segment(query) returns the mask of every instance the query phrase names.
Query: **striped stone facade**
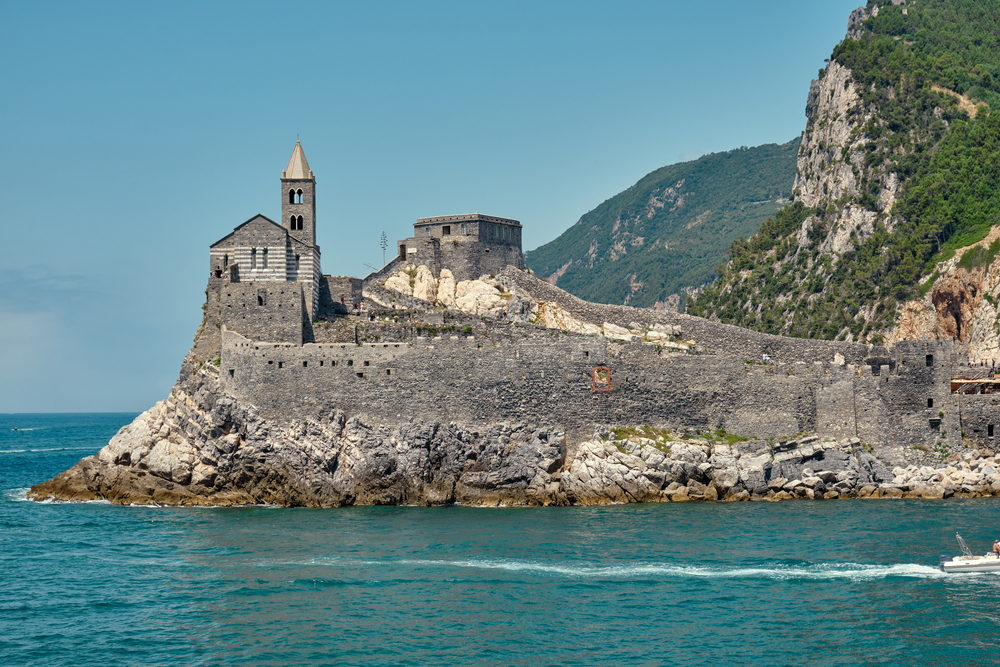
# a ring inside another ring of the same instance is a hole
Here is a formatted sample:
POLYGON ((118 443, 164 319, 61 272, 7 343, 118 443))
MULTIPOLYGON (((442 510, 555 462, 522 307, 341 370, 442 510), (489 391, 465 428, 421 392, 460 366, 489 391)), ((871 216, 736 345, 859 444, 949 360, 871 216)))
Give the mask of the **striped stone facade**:
POLYGON ((237 227, 229 234, 210 246, 210 266, 209 291, 217 294, 216 302, 221 304, 221 323, 228 329, 249 336, 282 332, 281 338, 302 344, 302 329, 317 317, 320 309, 320 288, 322 280, 320 249, 315 242, 315 179, 298 141, 288 166, 281 177, 282 223, 258 214, 237 227), (259 289, 254 289, 254 283, 260 283, 259 289), (277 321, 282 325, 275 329, 277 321))

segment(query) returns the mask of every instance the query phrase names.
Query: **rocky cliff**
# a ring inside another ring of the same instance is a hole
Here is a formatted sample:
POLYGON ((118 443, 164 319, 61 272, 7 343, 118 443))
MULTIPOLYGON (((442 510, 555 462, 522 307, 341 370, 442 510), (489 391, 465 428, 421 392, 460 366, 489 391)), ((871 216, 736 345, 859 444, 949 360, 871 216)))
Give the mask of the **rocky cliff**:
POLYGON ((989 274, 983 261, 970 268, 956 265, 961 253, 990 235, 1000 207, 995 191, 1000 179, 995 167, 1000 156, 1000 120, 988 111, 999 100, 994 73, 1000 62, 983 43, 998 44, 992 28, 1000 24, 1000 6, 995 3, 874 1, 850 15, 847 35, 809 90, 806 106, 807 123, 799 149, 792 205, 764 224, 759 234, 730 246, 731 261, 721 279, 694 302, 689 312, 762 331, 804 337, 888 343, 911 336, 952 338, 972 345, 973 356, 986 353, 986 341, 971 334, 974 327, 983 335, 995 314, 975 312, 990 300, 981 296, 989 274))
POLYGON ((562 435, 546 426, 498 422, 487 429, 473 430, 454 423, 411 423, 394 427, 366 424, 339 411, 320 415, 313 421, 279 423, 261 418, 252 407, 241 406, 222 392, 215 367, 195 363, 189 358, 171 395, 121 429, 104 449, 51 480, 30 488, 30 499, 73 501, 104 499, 119 504, 220 505, 271 504, 285 506, 332 507, 357 504, 584 505, 635 502, 925 497, 1000 495, 1000 476, 993 453, 982 449, 952 455, 940 465, 888 469, 856 438, 837 441, 812 436, 780 441, 746 440, 720 432, 676 434, 647 428, 602 430, 591 440, 580 443, 569 458, 562 435))

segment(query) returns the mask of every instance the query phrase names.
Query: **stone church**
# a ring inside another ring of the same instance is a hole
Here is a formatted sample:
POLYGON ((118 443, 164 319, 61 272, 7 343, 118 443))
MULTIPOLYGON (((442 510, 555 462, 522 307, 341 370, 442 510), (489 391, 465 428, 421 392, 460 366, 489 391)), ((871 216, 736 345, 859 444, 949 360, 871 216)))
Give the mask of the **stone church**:
POLYGON ((509 264, 524 269, 520 223, 516 220, 478 214, 420 218, 414 225, 414 236, 398 243, 398 255, 384 267, 363 279, 322 275, 320 249, 316 242, 316 180, 298 140, 280 180, 281 214, 279 223, 259 213, 210 246, 210 271, 207 308, 216 308, 222 325, 253 340, 302 344, 311 340, 311 322, 355 310, 362 299, 362 285, 379 281, 407 263, 427 265, 437 277, 443 267, 451 270, 457 280, 474 279, 486 273, 498 273, 509 264))

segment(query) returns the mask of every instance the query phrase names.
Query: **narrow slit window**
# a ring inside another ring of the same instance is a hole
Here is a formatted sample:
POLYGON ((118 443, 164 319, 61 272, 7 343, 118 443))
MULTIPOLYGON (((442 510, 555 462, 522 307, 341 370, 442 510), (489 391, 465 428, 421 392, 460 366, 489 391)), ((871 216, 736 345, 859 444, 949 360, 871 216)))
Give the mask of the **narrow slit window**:
POLYGON ((993 437, 994 435, 994 426, 993 424, 989 424, 987 429, 988 433, 987 432, 988 437, 993 437))
POLYGON ((262 268, 267 270, 268 266, 268 249, 264 248, 262 252, 262 268))
POLYGON ((252 247, 251 252, 251 269, 257 269, 257 249, 252 247))

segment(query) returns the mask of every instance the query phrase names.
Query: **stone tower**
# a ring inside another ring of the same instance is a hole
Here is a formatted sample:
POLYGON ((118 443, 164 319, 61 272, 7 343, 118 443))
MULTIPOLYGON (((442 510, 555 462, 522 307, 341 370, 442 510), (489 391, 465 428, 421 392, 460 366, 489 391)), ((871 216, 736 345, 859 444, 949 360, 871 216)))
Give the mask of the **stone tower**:
POLYGON ((316 246, 315 221, 315 179, 299 141, 297 141, 286 169, 282 172, 281 183, 282 199, 281 224, 295 238, 310 246, 316 246))

